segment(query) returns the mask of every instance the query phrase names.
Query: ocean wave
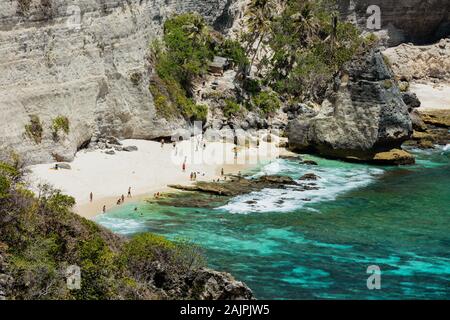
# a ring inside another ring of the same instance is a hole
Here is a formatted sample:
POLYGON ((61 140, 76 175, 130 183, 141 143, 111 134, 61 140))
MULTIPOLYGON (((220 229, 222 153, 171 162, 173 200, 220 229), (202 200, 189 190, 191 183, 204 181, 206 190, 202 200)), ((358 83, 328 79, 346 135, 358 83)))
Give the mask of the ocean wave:
POLYGON ((293 188, 279 189, 266 189, 248 194, 235 197, 227 204, 219 208, 235 214, 246 214, 252 212, 290 212, 318 202, 335 200, 338 195, 352 190, 366 186, 373 182, 385 170, 362 165, 352 165, 344 164, 340 167, 338 162, 330 162, 331 165, 314 167, 302 165, 291 161, 283 160, 277 160, 261 168, 260 172, 256 173, 254 177, 266 174, 273 174, 288 175, 296 179, 307 173, 313 173, 320 177, 316 182, 319 190, 312 190, 300 191, 293 188))
POLYGON ((126 219, 122 217, 115 217, 107 215, 99 215, 95 220, 95 221, 108 229, 113 231, 113 232, 121 234, 126 235, 134 234, 140 232, 144 232, 146 229, 145 224, 142 223, 133 219, 126 219))

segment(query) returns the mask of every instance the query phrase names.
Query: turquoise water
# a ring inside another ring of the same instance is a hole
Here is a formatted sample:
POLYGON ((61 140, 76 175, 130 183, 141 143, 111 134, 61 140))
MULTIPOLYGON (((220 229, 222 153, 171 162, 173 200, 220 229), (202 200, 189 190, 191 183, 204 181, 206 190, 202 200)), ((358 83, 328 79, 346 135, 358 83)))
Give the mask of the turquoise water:
POLYGON ((226 205, 215 209, 177 208, 144 203, 138 203, 139 213, 134 212, 135 204, 129 204, 98 218, 98 222, 118 233, 129 235, 137 232, 148 231, 164 235, 172 239, 179 237, 189 238, 205 248, 210 267, 232 273, 236 278, 246 282, 259 299, 312 299, 321 298, 344 299, 450 299, 450 151, 448 147, 431 151, 412 150, 418 158, 416 166, 400 167, 379 167, 328 160, 307 156, 320 164, 316 167, 309 167, 292 161, 280 160, 265 164, 252 171, 253 175, 268 174, 281 174, 297 178, 305 173, 313 172, 321 177, 318 182, 320 190, 301 192, 293 190, 266 190, 234 198, 226 205), (366 272, 369 265, 378 265, 381 270, 381 290, 367 290, 366 281, 369 276, 366 272))

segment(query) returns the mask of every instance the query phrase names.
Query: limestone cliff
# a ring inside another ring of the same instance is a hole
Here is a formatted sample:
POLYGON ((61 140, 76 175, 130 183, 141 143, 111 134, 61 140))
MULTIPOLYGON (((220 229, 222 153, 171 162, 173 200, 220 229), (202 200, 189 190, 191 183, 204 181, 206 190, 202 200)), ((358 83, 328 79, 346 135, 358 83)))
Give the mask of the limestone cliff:
POLYGON ((367 25, 367 18, 371 15, 367 13, 368 6, 377 5, 381 10, 381 25, 382 29, 379 33, 386 41, 389 46, 395 46, 401 43, 408 42, 413 42, 418 44, 431 43, 450 34, 450 1, 446 0, 435 0, 431 1, 415 0, 338 0, 341 13, 364 29, 367 25))
POLYGON ((164 19, 175 12, 196 11, 206 17, 207 21, 219 29, 231 27, 236 10, 231 10, 234 0, 57 0, 0 0, 0 148, 3 153, 14 151, 27 158, 30 163, 49 162, 55 160, 71 160, 77 149, 90 140, 102 135, 112 135, 124 138, 143 138, 148 139, 170 135, 173 129, 186 125, 185 120, 181 118, 168 122, 156 114, 152 97, 148 89, 148 75, 153 70, 146 58, 149 43, 161 33, 164 19), (66 134, 60 132, 56 138, 51 129, 53 120, 58 117, 68 117, 70 131, 66 134), (25 128, 36 115, 42 128, 41 139, 32 139, 25 128))

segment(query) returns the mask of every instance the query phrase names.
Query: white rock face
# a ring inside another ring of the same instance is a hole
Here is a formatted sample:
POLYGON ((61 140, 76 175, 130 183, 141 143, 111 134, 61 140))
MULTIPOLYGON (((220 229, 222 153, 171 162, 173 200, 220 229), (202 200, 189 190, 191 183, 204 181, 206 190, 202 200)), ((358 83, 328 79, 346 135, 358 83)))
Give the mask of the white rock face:
POLYGON ((0 0, 0 148, 2 156, 14 150, 30 163, 49 162, 56 159, 70 161, 77 149, 91 139, 101 135, 112 135, 122 138, 150 139, 162 136, 170 136, 174 129, 187 125, 182 118, 169 122, 158 117, 148 87, 148 76, 152 68, 146 57, 151 41, 162 34, 162 25, 165 19, 173 13, 197 11, 218 28, 225 28, 233 25, 234 10, 229 10, 235 1, 216 0, 19 0, 0 0), (25 135, 25 128, 33 115, 38 116, 43 126, 43 138, 41 143, 37 143, 25 135), (59 141, 54 141, 51 128, 52 122, 58 115, 69 118, 70 130, 68 134, 60 133, 59 141))
POLYGON ((450 82, 450 40, 449 38, 443 39, 433 45, 421 46, 416 46, 409 44, 402 44, 396 47, 389 48, 382 53, 387 56, 392 66, 392 68, 396 76, 403 80, 409 81, 426 80, 436 80, 440 82, 450 82))

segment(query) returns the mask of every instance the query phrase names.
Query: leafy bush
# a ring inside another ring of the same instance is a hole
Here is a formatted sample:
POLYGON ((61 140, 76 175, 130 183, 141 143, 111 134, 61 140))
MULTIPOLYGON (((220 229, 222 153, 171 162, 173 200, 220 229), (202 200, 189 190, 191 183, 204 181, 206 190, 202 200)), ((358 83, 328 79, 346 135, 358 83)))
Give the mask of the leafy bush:
POLYGON ((59 135, 59 131, 62 130, 65 134, 69 134, 70 129, 69 120, 67 117, 63 116, 59 116, 52 120, 52 135, 56 141, 59 135))
POLYGON ((142 79, 142 74, 138 72, 137 72, 130 74, 130 79, 133 84, 133 85, 138 86, 142 79))
POLYGON ((207 72, 208 63, 212 58, 214 54, 210 31, 203 18, 197 14, 188 13, 175 16, 165 22, 163 41, 156 41, 152 43, 152 54, 155 61, 155 67, 157 75, 153 80, 154 84, 149 88, 155 100, 155 105, 159 113, 165 117, 173 117, 177 111, 187 118, 193 121, 198 120, 205 120, 207 116, 207 107, 202 105, 198 105, 190 98, 190 94, 192 87, 192 81, 207 72))
POLYGON ((164 28, 163 44, 155 42, 152 48, 157 60, 156 69, 159 76, 163 79, 172 79, 177 81, 187 93, 190 89, 192 80, 201 75, 206 73, 208 65, 208 61, 212 60, 213 55, 210 31, 204 20, 199 14, 188 13, 175 16, 165 21, 164 28))
POLYGON ((391 89, 393 86, 393 84, 391 80, 384 80, 383 83, 384 88, 387 89, 391 89))
MULTIPOLYGON (((6 296, 11 299, 153 299, 160 298, 154 286, 166 288, 168 293, 173 288, 178 288, 200 268, 205 267, 205 261, 200 248, 186 241, 171 242, 160 236, 142 233, 129 241, 115 235, 92 222, 72 213, 71 209, 75 202, 73 198, 62 194, 46 185, 39 187, 38 198, 19 183, 12 183, 10 177, 15 175, 14 168, 0 162, 0 221, 8 221, 8 223, 0 223, 0 244, 5 244, 8 266, 6 272, 13 277, 14 281, 6 296), (81 269, 81 290, 68 290, 66 283, 66 270, 69 265, 78 265, 81 269)), ((180 291, 174 291, 170 298, 179 298, 180 291)), ((190 293, 185 291, 187 299, 190 293)))
POLYGON ((0 173, 0 200, 4 199, 5 198, 9 195, 10 182, 9 179, 0 173))
POLYGON ((259 109, 262 114, 266 115, 275 112, 281 107, 281 103, 278 97, 275 93, 271 93, 266 91, 262 91, 252 99, 254 105, 259 109))
MULTIPOLYGON (((278 93, 320 100, 329 82, 342 65, 351 59, 361 46, 362 42, 357 28, 350 23, 338 21, 338 14, 331 10, 332 6, 331 0, 318 1, 314 0, 293 1, 287 1, 281 13, 276 15, 272 13, 268 19, 267 13, 262 17, 268 21, 259 24, 261 29, 257 32, 264 32, 267 43, 273 53, 270 58, 263 59, 262 64, 268 71, 266 80, 278 93)), ((265 0, 261 2, 252 0, 254 10, 251 13, 250 17, 258 17, 259 7, 267 7, 265 0)))
POLYGON ((261 90, 261 84, 259 80, 250 78, 246 78, 243 82, 243 88, 249 93, 253 95, 254 95, 260 92, 261 90))
POLYGON ((42 142, 43 128, 43 127, 39 118, 37 115, 31 115, 30 118, 30 123, 26 125, 25 124, 25 129, 26 135, 36 143, 38 144, 42 142))
POLYGON ((242 69, 243 69, 250 64, 249 60, 244 49, 239 42, 231 39, 227 39, 221 43, 216 49, 216 54, 230 59, 235 63, 235 65, 242 69))
POLYGON ((19 11, 22 13, 28 13, 31 7, 32 0, 17 0, 18 4, 19 11))
POLYGON ((238 114, 241 110, 241 105, 232 100, 228 99, 227 99, 223 102, 225 102, 225 107, 224 105, 223 111, 224 115, 228 118, 233 115, 234 115, 238 114))

